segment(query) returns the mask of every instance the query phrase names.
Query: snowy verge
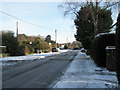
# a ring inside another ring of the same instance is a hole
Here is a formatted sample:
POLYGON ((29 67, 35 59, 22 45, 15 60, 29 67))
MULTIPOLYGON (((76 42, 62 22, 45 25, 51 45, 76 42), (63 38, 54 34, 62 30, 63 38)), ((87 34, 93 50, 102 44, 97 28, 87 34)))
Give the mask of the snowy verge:
POLYGON ((46 58, 45 57, 54 55, 62 53, 69 51, 70 50, 61 50, 58 52, 54 52, 46 53, 36 54, 30 55, 20 56, 6 57, 0 58, 0 66, 6 66, 13 65, 19 62, 26 61, 31 61, 38 60, 42 58, 46 58))

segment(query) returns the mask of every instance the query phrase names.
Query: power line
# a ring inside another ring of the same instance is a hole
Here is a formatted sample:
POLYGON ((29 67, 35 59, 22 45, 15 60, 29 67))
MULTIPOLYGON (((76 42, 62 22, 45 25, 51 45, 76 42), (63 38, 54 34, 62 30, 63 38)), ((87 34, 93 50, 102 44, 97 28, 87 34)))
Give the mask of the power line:
MULTIPOLYGON (((19 18, 15 16, 2 11, 0 11, 2 13, 6 15, 16 19, 29 24, 35 26, 39 28, 49 29, 51 28, 42 27, 40 26, 27 21, 19 18)), ((56 43, 57 41, 57 30, 55 30, 55 36, 56 34, 55 38, 56 43)), ((60 32, 58 33, 64 37, 63 33, 61 34, 60 32)), ((18 33, 18 32, 17 31, 17 33, 18 33)), ((71 36, 71 35, 70 34, 70 36, 71 36)))
MULTIPOLYGON (((15 16, 2 11, 0 11, 2 13, 6 15, 16 19, 26 23, 30 24, 39 28, 50 29, 50 28, 48 28, 38 25, 34 24, 23 19, 21 19, 15 16)), ((51 29, 55 29, 53 28, 51 28, 51 29)))
POLYGON ((2 13, 6 15, 16 19, 24 22, 30 24, 39 28, 44 28, 47 29, 44 27, 42 27, 38 25, 32 23, 24 20, 12 15, 2 11, 0 11, 2 13))

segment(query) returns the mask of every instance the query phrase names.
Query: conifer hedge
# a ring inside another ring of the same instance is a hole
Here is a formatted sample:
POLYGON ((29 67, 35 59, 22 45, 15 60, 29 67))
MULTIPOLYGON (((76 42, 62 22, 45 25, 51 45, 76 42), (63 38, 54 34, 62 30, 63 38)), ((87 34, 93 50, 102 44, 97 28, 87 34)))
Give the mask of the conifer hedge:
POLYGON ((95 37, 92 42, 91 49, 91 56, 97 65, 101 67, 106 67, 106 46, 115 46, 115 34, 113 33, 101 33, 103 34, 99 34, 96 36, 95 37))

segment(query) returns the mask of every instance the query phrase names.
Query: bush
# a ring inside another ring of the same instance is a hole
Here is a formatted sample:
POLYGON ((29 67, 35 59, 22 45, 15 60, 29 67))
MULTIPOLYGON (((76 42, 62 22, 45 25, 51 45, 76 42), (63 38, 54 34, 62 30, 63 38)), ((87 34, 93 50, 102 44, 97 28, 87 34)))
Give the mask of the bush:
POLYGON ((17 48, 17 52, 16 56, 26 55, 25 54, 24 47, 22 46, 20 46, 17 48))
POLYGON ((68 49, 68 46, 66 45, 65 44, 64 49, 68 49))
POLYGON ((1 31, 2 33, 2 45, 5 46, 6 46, 6 50, 5 53, 9 53, 11 55, 9 56, 14 56, 18 55, 18 51, 19 43, 17 39, 14 35, 14 32, 10 31, 1 31))
POLYGON ((91 51, 91 56, 97 65, 101 67, 105 67, 106 65, 106 46, 115 46, 115 34, 111 33, 101 33, 103 34, 99 34, 96 36, 95 37, 92 42, 91 51))
POLYGON ((4 48, 0 48, 2 49, 2 53, 6 53, 6 47, 2 47, 4 48))

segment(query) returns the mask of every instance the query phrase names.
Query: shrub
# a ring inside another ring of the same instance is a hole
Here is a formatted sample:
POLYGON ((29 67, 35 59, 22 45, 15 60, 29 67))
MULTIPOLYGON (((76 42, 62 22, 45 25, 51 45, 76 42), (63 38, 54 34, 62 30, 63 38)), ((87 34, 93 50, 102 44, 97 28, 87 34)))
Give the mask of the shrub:
POLYGON ((19 43, 17 39, 14 35, 14 32, 10 31, 1 31, 2 33, 2 45, 5 46, 6 46, 6 53, 9 53, 11 55, 9 56, 14 56, 18 55, 18 51, 19 43))
POLYGON ((101 67, 105 67, 106 65, 106 46, 115 46, 115 34, 111 33, 104 33, 96 35, 92 42, 91 51, 91 56, 97 65, 101 67))

